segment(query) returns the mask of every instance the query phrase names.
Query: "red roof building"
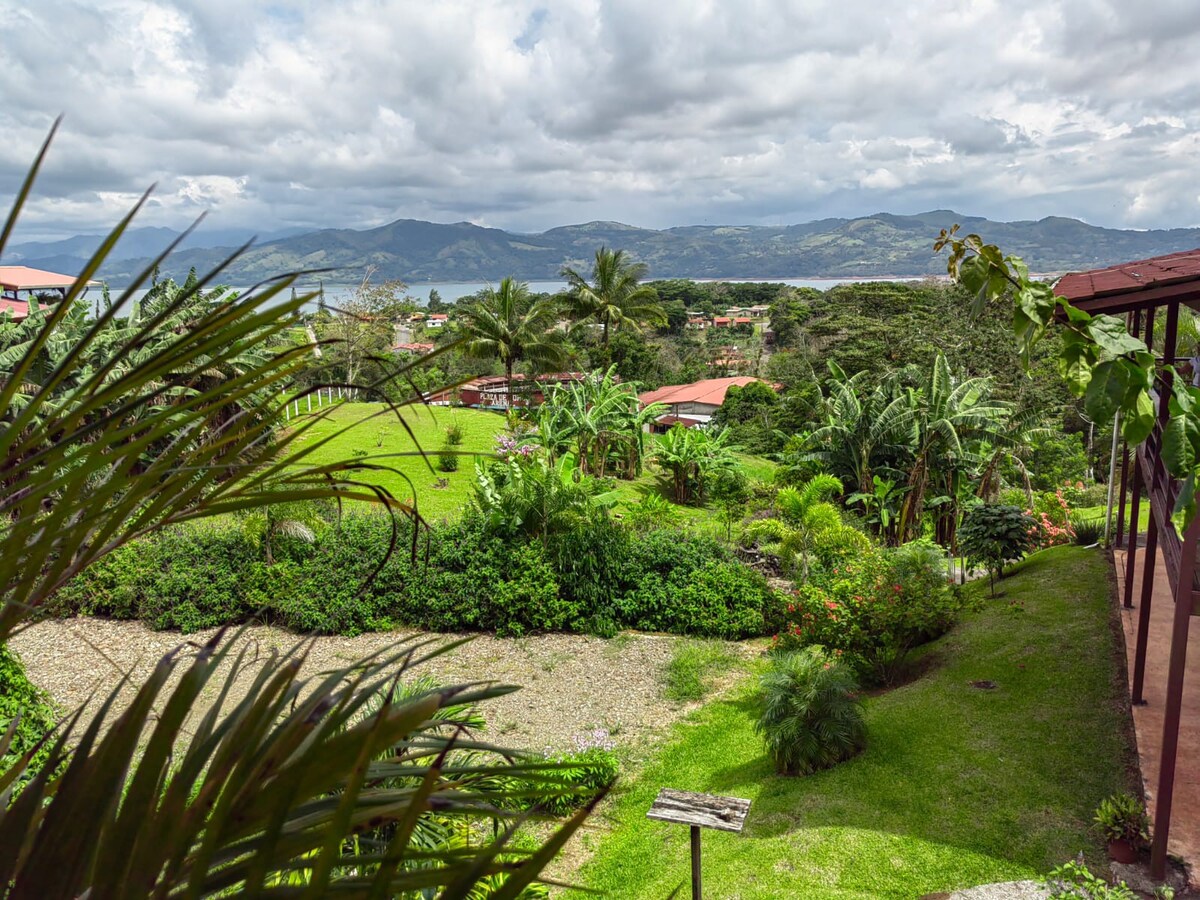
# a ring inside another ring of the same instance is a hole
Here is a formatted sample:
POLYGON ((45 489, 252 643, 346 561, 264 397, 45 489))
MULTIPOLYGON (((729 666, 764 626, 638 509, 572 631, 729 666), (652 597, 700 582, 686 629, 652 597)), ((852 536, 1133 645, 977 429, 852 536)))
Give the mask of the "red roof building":
POLYGON ((706 424, 722 405, 730 388, 736 386, 741 387, 763 380, 749 376, 738 376, 702 380, 684 385, 667 386, 640 394, 639 399, 643 406, 658 402, 667 405, 666 413, 656 421, 660 430, 665 430, 677 422, 688 427, 698 424, 706 424))
MULTIPOLYGON (((0 266, 0 295, 10 300, 18 300, 21 293, 29 294, 55 292, 63 295, 78 281, 75 277, 23 266, 0 266)), ((97 286, 99 282, 87 281, 87 287, 97 286)))
POLYGON ((8 315, 12 319, 16 321, 20 321, 26 318, 29 312, 29 306, 28 302, 9 299, 4 297, 0 297, 0 316, 8 315))
MULTIPOLYGON (((483 409, 508 409, 509 392, 507 380, 503 375, 480 377, 464 383, 455 388, 437 392, 426 399, 436 405, 449 405, 456 401, 464 406, 483 409)), ((537 406, 544 402, 546 393, 550 387, 584 380, 588 376, 582 372, 544 373, 532 378, 518 373, 513 378, 513 407, 537 406)))

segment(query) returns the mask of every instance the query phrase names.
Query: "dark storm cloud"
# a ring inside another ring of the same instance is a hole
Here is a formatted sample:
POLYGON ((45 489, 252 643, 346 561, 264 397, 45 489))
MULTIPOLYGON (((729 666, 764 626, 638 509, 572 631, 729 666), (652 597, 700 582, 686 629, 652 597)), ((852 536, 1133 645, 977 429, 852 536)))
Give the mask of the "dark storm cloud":
POLYGON ((211 209, 220 226, 368 227, 399 217, 475 221, 524 231, 594 218, 654 226, 699 222, 774 222, 953 206, 967 213, 1022 219, 1060 213, 1115 226, 1197 225, 1200 194, 1194 183, 1200 121, 1200 17, 1190 0, 1134 4, 1116 0, 952 0, 883 4, 866 0, 744 0, 738 3, 625 0, 309 0, 0 0, 0 36, 7 58, 0 70, 0 188, 12 193, 56 112, 66 112, 66 123, 26 220, 27 230, 49 233, 99 228, 111 223, 151 181, 161 185, 145 223, 179 225, 199 209, 211 209))

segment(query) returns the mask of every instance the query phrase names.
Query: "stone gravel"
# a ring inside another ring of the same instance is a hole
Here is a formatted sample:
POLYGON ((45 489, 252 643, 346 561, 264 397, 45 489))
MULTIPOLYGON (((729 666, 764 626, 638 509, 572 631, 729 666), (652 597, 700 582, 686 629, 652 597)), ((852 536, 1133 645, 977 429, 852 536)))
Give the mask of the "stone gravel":
MULTIPOLYGON (((479 636, 416 669, 442 683, 483 680, 522 686, 520 690, 484 703, 482 710, 492 740, 507 746, 527 750, 570 749, 574 736, 597 729, 608 730, 619 751, 645 752, 648 742, 696 705, 667 701, 662 694, 662 674, 680 637, 626 633, 609 640, 586 636, 553 634, 518 638, 479 636)), ((204 643, 214 631, 185 634, 153 631, 138 622, 78 618, 40 622, 13 638, 10 645, 21 657, 33 682, 47 691, 65 712, 87 703, 94 709, 126 672, 139 685, 162 655, 183 645, 204 643)), ((307 675, 348 664, 360 657, 422 633, 412 631, 314 638, 303 672, 307 675)), ((300 639, 292 632, 265 626, 247 628, 245 636, 262 653, 290 648, 300 639)), ((759 651, 754 645, 732 644, 748 656, 759 651)))

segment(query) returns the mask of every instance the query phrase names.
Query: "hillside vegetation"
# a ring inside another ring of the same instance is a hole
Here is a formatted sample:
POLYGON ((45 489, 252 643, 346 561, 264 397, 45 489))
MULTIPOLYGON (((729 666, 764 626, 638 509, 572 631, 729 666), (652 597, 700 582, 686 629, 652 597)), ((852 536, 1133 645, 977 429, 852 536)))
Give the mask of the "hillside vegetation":
MULTIPOLYGON (((944 261, 932 255, 932 241, 940 229, 959 223, 1022 256, 1034 271, 1053 272, 1086 269, 1200 246, 1200 229, 1133 231, 1098 228, 1075 219, 1051 217, 1037 221, 997 222, 948 210, 937 210, 910 216, 881 213, 853 219, 834 218, 787 226, 685 226, 656 231, 607 221, 565 226, 537 234, 520 234, 466 223, 442 224, 402 219, 371 230, 327 229, 266 241, 236 259, 223 277, 231 284, 250 284, 279 272, 331 267, 337 271, 323 275, 326 284, 357 284, 367 266, 375 266, 377 277, 415 282, 495 281, 513 274, 525 279, 556 279, 562 266, 582 266, 598 244, 625 247, 632 257, 648 264, 652 277, 743 278, 914 276, 945 273, 944 261)), ((82 268, 87 242, 78 240, 16 248, 16 259, 26 265, 73 272, 82 268)), ((162 273, 181 279, 191 266, 203 271, 223 261, 229 250, 194 247, 172 255, 162 273)), ((100 272, 113 286, 122 286, 147 263, 145 257, 112 259, 100 272)))

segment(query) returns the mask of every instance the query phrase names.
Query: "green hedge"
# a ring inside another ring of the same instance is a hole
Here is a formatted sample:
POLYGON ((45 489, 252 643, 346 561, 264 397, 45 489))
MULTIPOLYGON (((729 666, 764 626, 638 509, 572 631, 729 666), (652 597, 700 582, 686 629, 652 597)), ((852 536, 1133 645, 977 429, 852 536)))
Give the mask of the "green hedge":
POLYGON ((264 621, 307 633, 353 634, 408 625, 441 631, 492 631, 507 636, 548 630, 610 634, 623 627, 733 639, 762 634, 778 616, 779 599, 762 578, 713 540, 672 529, 637 535, 604 518, 546 542, 510 541, 487 532, 476 517, 418 532, 416 558, 411 551, 411 525, 399 522, 394 553, 387 555, 393 527, 384 515, 359 513, 320 530, 312 543, 278 538, 273 545, 275 565, 267 566, 261 539, 228 522, 174 529, 119 548, 60 590, 51 609, 58 615, 82 614, 141 619, 154 628, 186 631, 245 621, 264 621))

